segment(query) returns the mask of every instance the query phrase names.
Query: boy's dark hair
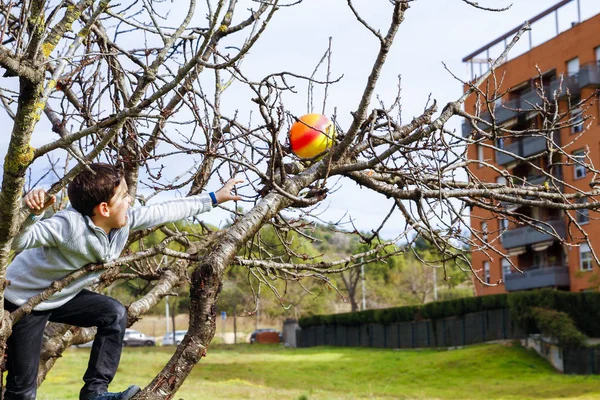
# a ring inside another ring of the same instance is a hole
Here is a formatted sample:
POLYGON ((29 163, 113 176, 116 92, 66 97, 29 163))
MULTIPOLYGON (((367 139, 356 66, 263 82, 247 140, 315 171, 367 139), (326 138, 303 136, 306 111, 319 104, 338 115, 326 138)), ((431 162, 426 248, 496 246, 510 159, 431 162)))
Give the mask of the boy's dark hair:
POLYGON ((108 202, 113 196, 123 177, 122 171, 116 167, 112 165, 104 163, 92 163, 78 174, 68 186, 68 193, 69 199, 73 208, 82 214, 92 217, 94 213, 93 209, 102 202, 108 202))

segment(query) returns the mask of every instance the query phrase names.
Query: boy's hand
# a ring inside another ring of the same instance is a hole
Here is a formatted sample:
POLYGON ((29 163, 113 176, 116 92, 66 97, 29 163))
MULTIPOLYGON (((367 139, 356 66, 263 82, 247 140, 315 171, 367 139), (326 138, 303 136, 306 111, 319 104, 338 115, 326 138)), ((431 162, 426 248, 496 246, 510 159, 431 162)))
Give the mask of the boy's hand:
POLYGON ((48 208, 54 204, 56 199, 54 195, 46 196, 45 190, 40 188, 41 189, 35 189, 28 193, 26 195, 24 199, 27 206, 31 209, 32 213, 36 215, 40 215, 48 208), (44 201, 48 196, 46 204, 44 201))
POLYGON ((240 196, 232 193, 232 189, 233 191, 235 185, 244 182, 244 179, 238 178, 233 178, 226 182, 224 186, 216 192, 215 191, 215 196, 218 204, 231 200, 240 200, 243 198, 240 196))

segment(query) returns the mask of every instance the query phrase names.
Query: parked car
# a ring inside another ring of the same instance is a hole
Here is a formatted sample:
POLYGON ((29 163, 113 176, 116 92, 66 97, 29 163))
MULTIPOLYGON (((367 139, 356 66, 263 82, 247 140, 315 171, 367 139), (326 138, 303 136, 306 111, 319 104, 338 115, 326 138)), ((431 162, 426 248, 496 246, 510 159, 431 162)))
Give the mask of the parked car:
POLYGON ((123 346, 155 346, 156 344, 154 338, 153 338, 133 329, 126 329, 125 335, 123 341, 123 346))
POLYGON ((269 328, 263 328, 255 330, 251 333, 250 338, 250 344, 257 343, 276 343, 282 341, 282 333, 275 329, 269 328))
POLYGON ((162 343, 163 346, 168 345, 179 345, 183 339, 183 338, 187 332, 187 330, 177 330, 179 331, 175 331, 175 341, 173 337, 173 332, 168 332, 163 336, 162 343))

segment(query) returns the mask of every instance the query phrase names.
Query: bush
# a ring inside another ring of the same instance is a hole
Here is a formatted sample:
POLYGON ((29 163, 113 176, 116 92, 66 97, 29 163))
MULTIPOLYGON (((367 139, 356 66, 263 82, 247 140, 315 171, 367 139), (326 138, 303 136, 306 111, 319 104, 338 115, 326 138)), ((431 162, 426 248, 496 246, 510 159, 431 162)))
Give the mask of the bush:
POLYGON ((530 308, 531 319, 534 321, 536 326, 544 336, 551 337, 557 340, 558 345, 562 348, 577 348, 585 346, 587 337, 579 331, 573 322, 572 318, 568 314, 559 311, 535 307, 530 308))
POLYGON ((508 304, 513 320, 527 333, 536 333, 536 327, 529 310, 533 307, 542 308, 564 312, 570 316, 575 326, 584 334, 591 337, 596 337, 600 336, 600 292, 583 292, 579 293, 565 292, 548 289, 514 293, 508 296, 508 304))

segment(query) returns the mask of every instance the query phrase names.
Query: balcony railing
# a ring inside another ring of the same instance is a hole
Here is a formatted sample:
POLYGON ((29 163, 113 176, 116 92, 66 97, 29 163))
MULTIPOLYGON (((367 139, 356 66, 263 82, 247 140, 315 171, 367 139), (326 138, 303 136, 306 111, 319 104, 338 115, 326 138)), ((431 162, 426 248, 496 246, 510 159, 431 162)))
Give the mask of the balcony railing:
POLYGON ((516 272, 510 273, 505 275, 505 289, 510 292, 511 291, 525 290, 548 287, 569 287, 570 283, 569 270, 567 266, 557 265, 551 265, 553 266, 535 267, 524 270, 523 273, 516 272))
POLYGON ((544 152, 547 148, 547 142, 545 137, 535 136, 531 136, 533 137, 528 137, 521 140, 523 146, 522 153, 522 157, 529 157, 539 153, 544 152))
POLYGON ((524 138, 503 147, 504 152, 496 151, 496 162, 500 165, 505 165, 514 161, 515 159, 511 154, 523 157, 529 157, 533 155, 541 153, 546 150, 547 143, 546 138, 539 136, 533 136, 531 137, 524 138))
MULTIPOLYGON (((562 179, 562 173, 560 169, 552 176, 540 175, 530 175, 525 178, 521 178, 516 176, 512 178, 515 185, 524 186, 538 186, 543 184, 548 181, 549 185, 549 190, 555 191, 557 190, 562 191, 564 186, 562 179)), ((519 206, 521 205, 510 202, 502 201, 501 204, 504 207, 508 209, 521 207, 519 206)), ((533 198, 529 196, 525 198, 533 198)))
POLYGON ((546 181, 547 177, 543 175, 530 175, 532 176, 528 176, 525 178, 521 178, 517 177, 513 178, 515 184, 525 186, 535 186, 543 184, 546 181))
POLYGON ((558 99, 564 98, 568 93, 572 96, 579 96, 581 89, 579 78, 579 73, 575 73, 574 75, 568 76, 563 77, 562 81, 558 78, 552 80, 547 88, 545 88, 545 95, 549 100, 553 100, 556 93, 558 99))
POLYGON ((579 79, 579 85, 581 88, 588 87, 592 87, 596 88, 600 87, 600 67, 598 63, 592 63, 590 64, 586 64, 581 67, 578 75, 579 79))
POLYGON ((526 226, 518 228, 510 229, 502 234, 502 244, 505 249, 509 249, 533 244, 556 239, 552 234, 552 228, 555 230, 557 235, 561 238, 566 238, 566 229, 565 220, 557 220, 534 223, 543 231, 540 231, 531 226, 526 226))

